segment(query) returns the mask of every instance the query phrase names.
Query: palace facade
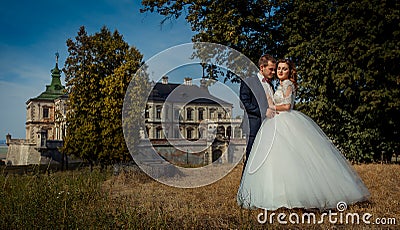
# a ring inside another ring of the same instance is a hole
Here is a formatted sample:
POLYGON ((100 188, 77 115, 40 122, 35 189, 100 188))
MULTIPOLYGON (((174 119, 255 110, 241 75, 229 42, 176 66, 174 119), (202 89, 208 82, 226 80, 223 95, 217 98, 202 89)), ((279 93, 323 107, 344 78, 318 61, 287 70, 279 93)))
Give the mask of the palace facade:
MULTIPOLYGON (((240 151, 244 151, 245 143, 240 126, 242 119, 232 119, 232 113, 233 105, 210 94, 205 79, 201 80, 200 86, 194 85, 191 78, 185 78, 183 84, 169 83, 168 77, 164 76, 161 82, 153 84, 145 109, 145 130, 140 130, 142 139, 148 138, 161 155, 169 161, 178 163, 205 164, 219 160, 224 161, 228 160, 229 143, 234 142, 241 147, 240 151), (187 145, 187 140, 191 141, 189 146, 185 146, 186 151, 177 150, 170 144, 173 142, 178 145, 187 145), (195 146, 200 144, 210 145, 206 150, 197 151, 195 146), (188 155, 190 150, 190 160, 188 155)), ((60 79, 62 71, 58 67, 58 55, 55 66, 51 71, 51 84, 46 86, 46 90, 38 96, 30 99, 26 102, 26 139, 12 139, 11 135, 5 136, 8 149, 6 164, 11 165, 21 165, 47 163, 51 160, 62 163, 66 159, 57 149, 62 146, 66 131, 66 115, 68 111, 67 103, 68 97, 60 79)))
POLYGON ((218 160, 220 162, 235 162, 234 150, 244 152, 245 144, 245 139, 243 136, 241 126, 242 118, 233 119, 232 116, 233 105, 211 94, 208 89, 206 79, 202 78, 199 85, 194 85, 191 78, 185 78, 183 84, 169 83, 167 76, 164 76, 161 81, 152 85, 152 90, 147 101, 145 113, 145 120, 146 130, 142 132, 142 138, 149 138, 153 146, 159 154, 169 161, 173 163, 200 165, 205 165, 218 160))

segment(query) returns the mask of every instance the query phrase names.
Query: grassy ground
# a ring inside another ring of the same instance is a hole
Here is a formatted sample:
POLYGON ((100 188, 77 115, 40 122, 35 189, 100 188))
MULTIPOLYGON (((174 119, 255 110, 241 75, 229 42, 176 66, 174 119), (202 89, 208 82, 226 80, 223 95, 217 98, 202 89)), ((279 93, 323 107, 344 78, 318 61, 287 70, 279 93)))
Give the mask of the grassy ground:
MULTIPOLYGON (((166 186, 155 181, 138 171, 122 173, 117 176, 112 176, 110 172, 90 172, 86 169, 45 174, 35 173, 28 175, 6 175, 0 176, 0 229, 34 228, 51 229, 138 229, 146 228, 163 229, 244 229, 272 228, 309 229, 365 229, 386 228, 395 229, 400 227, 400 165, 393 165, 370 164, 353 166, 362 178, 372 194, 370 201, 350 206, 344 213, 357 213, 361 216, 367 212, 373 216, 369 219, 372 223, 378 218, 386 218, 386 222, 396 220, 396 225, 366 225, 360 220, 361 224, 330 223, 327 217, 322 224, 280 224, 275 217, 273 224, 258 224, 257 217, 262 210, 244 210, 236 205, 236 194, 240 181, 242 166, 237 166, 229 175, 217 182, 208 186, 192 189, 182 189, 166 186)), ((296 214, 301 217, 305 210, 293 210, 279 209, 275 213, 284 212, 287 216, 296 214)), ((316 219, 320 221, 321 213, 315 211, 316 219)))

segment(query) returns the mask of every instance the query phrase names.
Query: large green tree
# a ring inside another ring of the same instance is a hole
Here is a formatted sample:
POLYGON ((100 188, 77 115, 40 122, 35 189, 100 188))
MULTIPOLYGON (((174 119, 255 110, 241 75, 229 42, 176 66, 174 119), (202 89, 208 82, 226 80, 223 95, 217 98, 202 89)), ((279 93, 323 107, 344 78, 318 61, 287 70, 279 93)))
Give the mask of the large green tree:
MULTIPOLYGON (((277 13, 275 1, 264 0, 246 1, 218 0, 213 1, 199 0, 188 1, 182 0, 171 1, 169 0, 142 0, 142 12, 156 12, 166 17, 162 22, 175 19, 183 16, 191 24, 191 29, 197 33, 192 40, 196 42, 212 42, 226 45, 243 53, 253 61, 257 63, 259 56, 264 53, 269 53, 273 55, 279 55, 282 50, 282 43, 276 41, 282 41, 281 24, 281 15, 277 13)), ((282 3, 281 9, 286 8, 282 3)))
MULTIPOLYGON (((83 25, 74 40, 68 38, 67 43, 69 55, 65 63, 66 84, 69 97, 69 111, 67 117, 67 134, 63 151, 69 154, 73 154, 86 160, 92 165, 96 163, 107 164, 131 159, 125 143, 122 126, 122 107, 126 90, 135 73, 142 64, 142 54, 135 48, 128 45, 118 31, 111 32, 105 27, 93 35, 88 35, 83 25)), ((140 79, 134 79, 145 86, 148 81, 144 76, 140 79)))
POLYGON ((365 161, 380 160, 382 156, 390 157, 392 153, 399 150, 400 108, 400 103, 398 99, 400 95, 400 69, 398 65, 400 61, 400 1, 383 1, 375 0, 353 1, 329 1, 325 0, 311 3, 294 1, 293 10, 286 15, 284 31, 287 38, 285 42, 289 48, 287 54, 295 59, 299 67, 301 75, 301 88, 298 95, 301 101, 299 108, 317 121, 328 135, 334 139, 348 158, 357 161, 365 161))
POLYGON ((313 118, 349 159, 357 162, 380 160, 384 152, 390 157, 393 152, 398 152, 400 143, 399 131, 400 125, 400 103, 398 99, 400 95, 400 73, 398 65, 400 61, 400 1, 365 0, 359 1, 331 0, 308 1, 268 0, 238 1, 219 0, 213 1, 195 0, 191 1, 179 0, 142 0, 142 11, 156 12, 165 16, 165 21, 183 16, 190 24, 193 31, 197 32, 192 41, 213 42, 223 44, 236 49, 247 56, 256 63, 260 54, 269 53, 278 57, 287 57, 293 59, 298 67, 300 86, 298 94, 299 101, 297 108, 313 118))

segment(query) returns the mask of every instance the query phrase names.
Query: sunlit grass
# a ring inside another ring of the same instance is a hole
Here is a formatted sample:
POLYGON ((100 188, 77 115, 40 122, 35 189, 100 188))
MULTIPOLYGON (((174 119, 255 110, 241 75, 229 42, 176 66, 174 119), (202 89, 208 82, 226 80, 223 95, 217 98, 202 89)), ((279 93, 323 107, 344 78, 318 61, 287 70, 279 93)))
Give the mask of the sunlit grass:
MULTIPOLYGON (((162 229, 253 229, 270 227, 275 228, 306 228, 310 229, 353 228, 373 228, 378 227, 373 225, 339 224, 333 224, 327 221, 319 225, 309 224, 280 224, 276 221, 272 224, 259 224, 256 217, 262 210, 248 210, 240 208, 236 203, 236 194, 240 181, 242 166, 238 165, 229 175, 217 182, 204 187, 189 189, 180 189, 161 184, 157 182, 138 170, 124 170, 117 176, 112 176, 111 171, 101 172, 96 169, 92 172, 87 169, 83 169, 64 172, 44 173, 32 172, 27 175, 0 175, 0 229, 40 228, 40 229, 137 229, 147 228, 162 229)), ((386 225, 381 227, 394 229, 400 225, 400 165, 390 165, 370 164, 353 166, 360 175, 369 189, 372 195, 369 202, 349 206, 346 212, 364 213, 368 212, 373 215, 372 219, 379 217, 396 218, 397 225, 386 225)), ((283 212, 289 215, 294 211, 300 215, 305 211, 300 209, 292 210, 281 209, 274 212, 283 212)), ((317 218, 322 214, 317 212, 317 218)))

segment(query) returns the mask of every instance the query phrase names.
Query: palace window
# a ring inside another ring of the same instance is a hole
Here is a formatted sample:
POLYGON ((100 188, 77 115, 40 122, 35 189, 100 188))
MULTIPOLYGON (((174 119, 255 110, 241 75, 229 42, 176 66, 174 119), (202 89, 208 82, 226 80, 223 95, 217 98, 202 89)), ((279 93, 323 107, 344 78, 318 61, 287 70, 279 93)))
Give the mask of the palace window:
POLYGON ((47 107, 43 107, 43 118, 46 118, 44 119, 49 118, 49 108, 47 107))
POLYGON ((192 117, 193 109, 192 108, 188 108, 187 111, 187 120, 191 121, 192 119, 193 121, 193 115, 192 117))
POLYGON ((145 112, 145 118, 149 118, 149 109, 148 105, 146 105, 145 112))
POLYGON ((200 121, 203 120, 204 120, 204 109, 200 108, 198 111, 198 117, 200 121))
POLYGON ((214 119, 215 119, 214 114, 214 112, 217 110, 215 108, 211 108, 209 111, 209 118, 214 119))
POLYGON ((157 127, 156 132, 156 137, 154 138, 158 139, 161 139, 162 137, 162 128, 161 127, 157 127))
POLYGON ((156 117, 157 119, 161 119, 161 109, 162 107, 161 106, 157 106, 156 109, 156 117))
POLYGON ((187 139, 192 139, 193 137, 192 138, 193 130, 192 128, 187 128, 186 132, 187 130, 187 139))
POLYGON ((228 138, 229 140, 231 138, 232 134, 232 127, 230 126, 228 126, 226 130, 226 135, 228 138))
POLYGON ((225 127, 223 126, 218 126, 217 129, 217 135, 220 135, 225 136, 225 127))

